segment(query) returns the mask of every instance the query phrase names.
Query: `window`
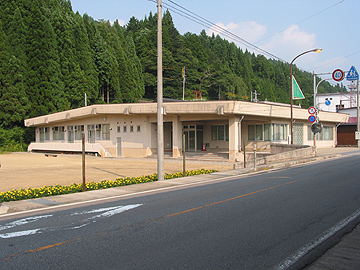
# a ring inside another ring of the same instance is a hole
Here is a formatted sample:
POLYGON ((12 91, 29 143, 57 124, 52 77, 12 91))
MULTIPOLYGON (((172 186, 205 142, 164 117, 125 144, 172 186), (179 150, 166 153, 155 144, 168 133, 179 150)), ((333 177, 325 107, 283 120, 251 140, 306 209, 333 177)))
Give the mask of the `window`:
MULTIPOLYGON (((316 140, 333 140, 334 138, 334 127, 330 126, 324 126, 323 125, 322 130, 320 133, 316 133, 316 140)), ((311 131, 311 127, 309 124, 308 129, 308 140, 313 140, 314 133, 311 131)))
POLYGON ((272 130, 272 125, 270 124, 264 124, 264 140, 267 141, 271 141, 272 137, 271 138, 272 130))
POLYGON ((121 126, 117 126, 117 133, 121 133, 121 126))
POLYGON ((43 128, 39 128, 39 141, 42 142, 50 140, 50 136, 49 127, 41 127, 43 128))
POLYGON ((74 126, 75 134, 75 140, 82 140, 82 134, 84 131, 84 125, 76 125, 78 126, 74 126))
POLYGON ((54 140, 64 140, 64 133, 65 129, 64 126, 55 126, 57 127, 52 127, 53 139, 54 140))
POLYGON ((272 123, 274 124, 263 124, 249 125, 248 128, 248 140, 251 141, 286 141, 287 139, 287 124, 276 124, 272 123))
POLYGON ((256 141, 263 140, 263 125, 249 125, 248 128, 248 140, 252 141, 256 141))
POLYGON ((134 126, 132 125, 130 125, 130 132, 133 133, 134 131, 134 126))
POLYGON ((84 125, 77 125, 75 126, 67 126, 68 142, 74 142, 74 140, 82 140, 82 132, 84 132, 84 125))
POLYGON ((101 140, 110 140, 110 124, 102 124, 101 127, 101 131, 102 137, 101 135, 101 140))
POLYGON ((273 130, 273 136, 272 141, 286 141, 287 139, 287 125, 285 124, 272 124, 273 130))
POLYGON ((87 126, 89 137, 88 139, 92 142, 94 142, 94 139, 99 140, 110 140, 110 124, 98 124, 96 125, 89 125, 87 126), (93 135, 93 134, 95 131, 95 139, 93 135))
POLYGON ((97 140, 101 140, 101 124, 96 124, 94 128, 95 128, 95 139, 97 140))
POLYGON ((123 133, 126 133, 127 131, 127 126, 123 126, 123 133))
POLYGON ((212 125, 211 128, 211 138, 212 140, 223 141, 229 141, 229 125, 212 125))
POLYGON ((139 124, 137 127, 137 132, 141 132, 141 126, 139 124))

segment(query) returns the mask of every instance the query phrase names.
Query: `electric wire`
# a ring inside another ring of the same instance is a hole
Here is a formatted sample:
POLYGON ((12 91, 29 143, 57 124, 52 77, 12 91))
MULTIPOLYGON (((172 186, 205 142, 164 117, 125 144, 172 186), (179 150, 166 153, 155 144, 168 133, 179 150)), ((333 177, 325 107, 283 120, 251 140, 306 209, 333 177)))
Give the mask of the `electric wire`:
MULTIPOLYGON (((288 61, 284 60, 277 56, 267 51, 262 49, 256 45, 249 42, 235 34, 220 26, 201 16, 178 4, 171 0, 167 0, 169 3, 162 2, 162 5, 167 9, 181 16, 198 24, 208 28, 229 39, 243 44, 246 48, 250 48, 258 52, 271 57, 275 59, 285 63, 289 63, 288 61)), ((321 11, 316 13, 297 23, 297 25, 320 14, 342 3, 345 0, 341 0, 333 5, 321 11)), ((342 58, 336 60, 316 67, 311 69, 313 70, 317 68, 325 66, 349 57, 360 52, 360 51, 355 52, 342 58)), ((259 42, 269 38, 288 29, 294 25, 294 24, 285 29, 263 39, 259 41, 259 42)), ((157 0, 147 0, 152 2, 157 4, 157 0)), ((299 67, 297 68, 305 71, 307 70, 299 67)))
MULTIPOLYGON (((224 36, 232 40, 240 43, 244 45, 248 48, 250 48, 254 50, 269 56, 282 62, 288 62, 271 53, 264 50, 233 33, 218 25, 212 22, 181 6, 170 0, 167 0, 174 5, 162 2, 162 5, 169 10, 177 14, 205 27, 209 28, 223 36, 224 36)), ((152 2, 157 3, 157 0, 148 0, 152 2)))
POLYGON ((326 63, 322 65, 317 66, 311 69, 313 69, 313 70, 317 68, 322 67, 327 65, 332 64, 336 62, 340 61, 356 54, 360 53, 360 51, 356 51, 358 52, 355 52, 344 57, 342 57, 333 61, 326 63))
POLYGON ((308 20, 328 10, 334 7, 339 4, 340 4, 345 0, 341 0, 341 1, 325 9, 310 16, 305 19, 301 20, 301 21, 291 25, 288 27, 280 31, 266 37, 256 42, 258 43, 270 38, 278 34, 283 32, 292 27, 295 25, 297 25, 303 23, 303 22, 308 20))

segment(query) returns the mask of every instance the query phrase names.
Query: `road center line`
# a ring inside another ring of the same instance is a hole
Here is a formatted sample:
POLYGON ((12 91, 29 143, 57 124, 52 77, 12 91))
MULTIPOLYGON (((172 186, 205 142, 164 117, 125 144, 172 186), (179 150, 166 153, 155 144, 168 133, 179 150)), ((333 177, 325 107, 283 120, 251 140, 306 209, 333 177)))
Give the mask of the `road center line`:
MULTIPOLYGON (((281 187, 299 182, 309 178, 311 177, 307 177, 305 178, 304 178, 285 183, 274 186, 264 189, 259 190, 227 199, 209 204, 190 209, 175 213, 171 214, 155 219, 142 222, 128 226, 123 227, 122 229, 124 229, 135 226, 148 223, 153 221, 160 220, 164 218, 171 217, 182 214, 190 212, 211 206, 219 204, 237 199, 245 197, 259 193, 267 191, 281 187)), ((59 246, 76 241, 79 241, 84 238, 76 238, 78 239, 74 239, 42 247, 37 248, 32 250, 28 250, 18 254, 14 254, 5 258, 0 259, 0 261, 6 260, 11 258, 18 257, 25 254, 30 253, 36 252, 59 246)), ((103 233, 98 233, 92 236, 101 235, 107 232, 101 232, 103 233)), ((83 237, 86 238, 88 237, 83 237)))
POLYGON ((170 217, 186 213, 190 212, 204 208, 215 205, 230 201, 241 198, 245 197, 259 193, 271 190, 272 189, 278 188, 283 186, 292 184, 306 179, 309 178, 309 177, 305 178, 289 182, 274 186, 264 189, 241 195, 231 198, 220 201, 205 205, 190 209, 175 213, 168 215, 164 216, 166 217, 170 217))

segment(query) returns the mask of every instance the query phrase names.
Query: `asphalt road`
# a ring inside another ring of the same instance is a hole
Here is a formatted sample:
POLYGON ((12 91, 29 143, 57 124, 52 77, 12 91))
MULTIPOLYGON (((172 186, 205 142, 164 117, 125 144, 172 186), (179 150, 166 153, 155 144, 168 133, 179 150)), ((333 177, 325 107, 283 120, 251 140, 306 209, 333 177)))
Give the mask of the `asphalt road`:
POLYGON ((358 172, 360 159, 359 154, 347 157, 304 165, 276 171, 258 173, 244 177, 240 176, 220 180, 210 184, 141 196, 58 211, 45 210, 29 215, 24 213, 10 217, 0 218, 0 269, 277 269, 300 268, 311 260, 311 256, 305 255, 311 250, 313 255, 331 239, 337 231, 347 226, 349 220, 358 221, 360 213, 360 184, 358 172))

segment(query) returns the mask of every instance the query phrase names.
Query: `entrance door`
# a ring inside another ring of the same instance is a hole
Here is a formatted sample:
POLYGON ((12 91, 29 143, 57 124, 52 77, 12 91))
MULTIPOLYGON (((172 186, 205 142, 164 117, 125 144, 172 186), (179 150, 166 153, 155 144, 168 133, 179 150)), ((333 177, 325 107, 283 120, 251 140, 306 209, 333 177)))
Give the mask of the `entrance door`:
POLYGON ((88 142, 91 143, 95 143, 95 130, 88 130, 88 142))
POLYGON ((117 156, 120 157, 121 157, 121 137, 117 137, 117 156))
POLYGON ((293 128, 293 137, 294 135, 293 143, 296 145, 303 145, 303 139, 304 135, 303 130, 303 124, 294 123, 293 128))
POLYGON ((201 125, 187 125, 189 126, 184 126, 185 142, 185 150, 188 151, 195 151, 202 150, 203 140, 203 126, 201 125))

